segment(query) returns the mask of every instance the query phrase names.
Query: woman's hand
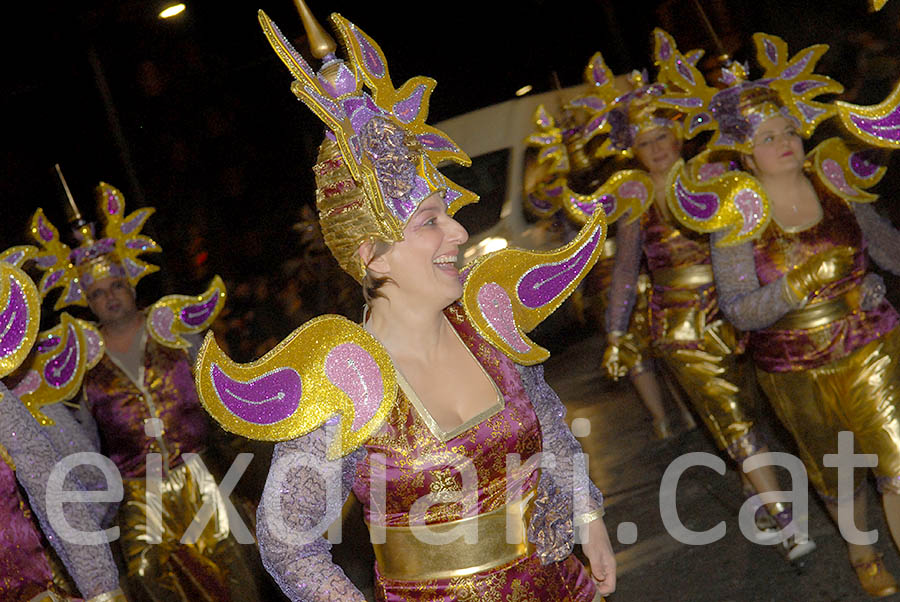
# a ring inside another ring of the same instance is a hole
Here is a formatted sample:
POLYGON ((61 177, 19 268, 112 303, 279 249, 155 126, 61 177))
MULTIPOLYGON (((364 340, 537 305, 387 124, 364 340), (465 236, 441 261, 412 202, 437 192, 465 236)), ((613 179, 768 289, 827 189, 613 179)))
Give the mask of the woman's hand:
POLYGON ((598 592, 602 595, 608 595, 615 591, 616 585, 616 561, 610 540, 602 518, 599 518, 581 527, 582 531, 582 548, 590 564, 590 569, 598 592))

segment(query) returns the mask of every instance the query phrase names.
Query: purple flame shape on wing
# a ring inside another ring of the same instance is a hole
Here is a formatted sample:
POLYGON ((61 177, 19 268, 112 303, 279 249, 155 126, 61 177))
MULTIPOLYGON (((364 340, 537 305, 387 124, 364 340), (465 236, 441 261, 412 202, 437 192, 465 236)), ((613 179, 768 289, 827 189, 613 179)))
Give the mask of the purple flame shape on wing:
POLYGON ((825 83, 819 81, 813 80, 803 80, 793 84, 791 87, 791 91, 796 95, 800 95, 808 91, 825 85, 825 83))
POLYGON ((59 336, 55 335, 50 335, 38 341, 36 345, 36 350, 38 354, 43 354, 47 353, 56 347, 57 347, 61 340, 59 336))
POLYGON ((325 372, 330 381, 352 399, 355 412, 352 429, 357 431, 373 418, 384 397, 384 390, 381 371, 376 361, 365 349, 354 343, 345 343, 337 346, 329 352, 325 360, 325 372))
POLYGON ((16 279, 10 275, 9 279, 9 292, 7 304, 0 316, 0 358, 7 358, 19 349, 24 340, 29 320, 27 302, 24 291, 16 279))
POLYGON ((38 227, 37 225, 38 232, 42 240, 46 242, 52 241, 54 238, 54 234, 41 215, 38 219, 38 227))
POLYGON ((231 378, 214 363, 211 368, 212 382, 217 395, 227 410, 237 417, 252 424, 265 425, 274 424, 291 416, 298 408, 302 392, 301 378, 294 369, 283 367, 247 382, 242 382, 231 378))
POLYGON ((605 65, 602 59, 599 58, 592 63, 592 80, 594 84, 599 86, 605 84, 609 81, 606 74, 605 65))
POLYGON ((381 60, 377 51, 354 26, 350 28, 361 49, 366 69, 377 78, 383 78, 386 72, 384 63, 381 60))
POLYGON ((141 210, 135 211, 129 219, 123 222, 120 228, 121 232, 125 234, 129 234, 137 228, 142 222, 148 212, 150 211, 149 208, 142 208, 141 210))
POLYGON ((541 211, 546 211, 550 209, 552 205, 547 201, 536 196, 530 193, 527 197, 528 202, 534 207, 541 211))
POLYGON ((427 86, 423 84, 416 86, 410 95, 406 98, 397 102, 393 107, 392 111, 396 118, 403 123, 409 123, 415 119, 419 114, 423 98, 427 86))
POLYGON ((781 73, 780 79, 789 80, 795 77, 805 68, 812 58, 814 52, 813 50, 809 50, 796 62, 781 73))
POLYGON ((54 357, 48 361, 44 369, 44 380, 51 386, 55 388, 61 388, 69 383, 77 371, 80 358, 79 348, 77 335, 74 327, 70 324, 66 330, 65 341, 59 353, 54 357))
POLYGON ((693 74, 685 61, 679 58, 675 60, 676 69, 681 76, 685 78, 691 85, 695 85, 695 79, 693 74))
POLYGON ((424 147, 430 150, 441 150, 456 151, 457 149, 456 145, 446 138, 435 134, 421 134, 416 137, 424 147))
POLYGON ((657 33, 657 38, 659 45, 658 58, 663 61, 667 60, 671 55, 671 46, 667 38, 661 33, 657 33))
POLYGON ((3 261, 10 264, 15 265, 20 261, 25 254, 25 250, 20 250, 15 252, 11 253, 3 259, 3 261))
POLYGON ((893 110, 883 117, 874 119, 865 117, 852 113, 849 115, 852 122, 860 129, 864 132, 880 139, 885 139, 895 143, 900 141, 900 106, 891 109, 893 110))
POLYGON ((124 263, 125 268, 129 278, 135 278, 145 271, 147 268, 146 266, 142 266, 138 264, 129 258, 125 258, 124 263))
POLYGON ((778 64, 778 52, 776 47, 769 38, 764 38, 763 42, 764 44, 764 50, 770 62, 774 64, 778 64))
POLYGON ((675 183, 675 194, 677 202, 690 217, 701 220, 709 219, 718 210, 720 203, 718 195, 711 193, 692 193, 687 190, 683 184, 681 176, 678 176, 675 183))
POLYGON ((181 320, 187 325, 192 328, 197 327, 204 323, 210 316, 213 312, 220 297, 219 291, 215 291, 212 295, 209 300, 200 303, 187 306, 183 308, 180 314, 181 320))
POLYGON ((593 215, 597 203, 593 201, 586 202, 578 200, 574 195, 570 197, 569 202, 581 212, 588 216, 593 215))
POLYGON ((488 282, 481 287, 477 294, 477 305, 492 329, 508 344, 516 351, 523 353, 529 351, 530 347, 521 336, 517 330, 510 299, 505 289, 495 282, 488 282))
POLYGON ((130 249, 139 250, 145 250, 153 246, 146 239, 142 238, 136 238, 126 242, 126 247, 130 249))
POLYGON ((874 153, 867 151, 859 151, 852 153, 849 160, 849 164, 852 171, 856 176, 862 179, 867 179, 871 177, 878 171, 879 167, 873 159, 874 153))
POLYGON ((115 194, 111 189, 107 193, 107 212, 111 215, 117 214, 120 210, 119 202, 115 194))
POLYGON ((563 261, 540 265, 531 269, 520 279, 516 291, 521 302, 528 308, 535 309, 551 303, 574 281, 584 268, 602 235, 602 228, 597 228, 579 250, 563 261))

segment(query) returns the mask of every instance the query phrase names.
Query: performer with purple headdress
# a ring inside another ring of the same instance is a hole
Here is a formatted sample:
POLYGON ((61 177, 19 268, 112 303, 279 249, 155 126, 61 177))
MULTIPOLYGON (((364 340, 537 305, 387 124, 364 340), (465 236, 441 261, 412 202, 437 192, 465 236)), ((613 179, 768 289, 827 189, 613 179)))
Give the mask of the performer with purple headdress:
MULTIPOLYGON (((56 464, 68 453, 92 450, 81 429, 60 402, 77 391, 86 359, 84 339, 73 320, 66 320, 65 329, 74 345, 63 343, 65 362, 58 353, 53 355, 56 362, 41 362, 51 355, 39 349, 36 362, 32 349, 36 342, 49 352, 54 348, 53 333, 38 333, 40 298, 33 282, 19 267, 37 251, 34 247, 17 246, 0 253, 0 379, 0 444, 0 525, 0 598, 12 602, 37 600, 58 601, 75 599, 79 592, 89 602, 109 602, 126 600, 119 586, 118 571, 107 541, 88 545, 82 537, 75 542, 69 534, 60 535, 57 530, 63 517, 69 527, 103 537, 101 523, 102 509, 86 503, 66 504, 64 517, 54 516, 48 506, 59 501, 48 489, 48 480, 56 464), (5 384, 25 362, 25 385, 10 391, 5 384), (48 369, 42 373, 61 376, 50 383, 34 370, 42 365, 48 369), (15 391, 28 396, 28 403, 21 402, 15 391)), ((65 490, 82 492, 85 486, 71 472, 64 485, 65 490)), ((92 476, 88 471, 79 471, 78 476, 92 476)))
MULTIPOLYGON (((533 163, 526 169, 523 205, 527 212, 542 220, 558 220, 570 231, 587 223, 594 207, 617 197, 615 192, 620 191, 618 206, 611 201, 602 206, 611 211, 606 217, 610 224, 629 207, 636 216, 646 204, 648 188, 637 181, 625 181, 620 177, 606 182, 601 175, 605 160, 612 154, 603 148, 588 150, 600 132, 608 130, 605 113, 628 87, 619 88, 611 70, 599 52, 591 57, 583 75, 589 90, 566 103, 560 125, 542 104, 533 114, 537 130, 526 139, 527 143, 538 150, 533 163), (589 192, 579 194, 575 182, 589 178, 601 184, 589 192)), ((636 285, 636 300, 626 332, 616 334, 620 339, 620 362, 622 375, 628 378, 651 417, 654 434, 661 439, 672 437, 678 431, 671 426, 663 386, 667 388, 677 405, 684 429, 696 429, 696 422, 684 402, 682 392, 659 368, 653 356, 649 325, 649 302, 650 279, 643 264, 636 285)), ((585 280, 585 293, 595 300, 598 314, 605 316, 616 251, 616 239, 610 234, 607 238, 600 259, 585 280)))
MULTIPOLYGON (((864 190, 876 185, 886 171, 876 163, 874 150, 841 138, 828 138, 806 155, 802 144, 821 121, 841 111, 851 135, 870 144, 896 148, 896 93, 892 106, 864 107, 815 101, 817 95, 841 92, 840 83, 811 72, 828 46, 817 44, 790 56, 785 42, 774 36, 758 33, 753 36, 764 75, 755 81, 740 73, 723 91, 695 85, 696 73, 678 67, 681 57, 675 54, 666 67, 685 92, 668 100, 689 107, 687 121, 697 126, 693 132, 712 130, 707 152, 729 152, 746 171, 731 171, 701 181, 698 176, 709 164, 709 155, 701 155, 672 173, 669 206, 680 222, 696 231, 712 232, 712 263, 723 313, 739 328, 750 332, 750 347, 759 382, 781 420, 793 436, 811 482, 837 523, 841 505, 852 504, 856 529, 866 530, 865 471, 854 471, 853 479, 840 482, 837 468, 826 465, 828 454, 838 453, 841 430, 853 433, 854 449, 877 456, 876 476, 893 542, 900 543, 900 337, 897 312, 886 299, 883 280, 869 270, 869 256, 883 269, 900 275, 900 232, 871 205, 878 197, 864 190)), ((847 539, 848 556, 863 589, 871 596, 888 596, 898 591, 896 582, 871 544, 847 539)))
POLYGON ((331 15, 348 58, 337 59, 335 43, 298 1, 314 54, 325 62, 316 74, 262 11, 259 16, 265 35, 296 79, 291 88, 328 126, 314 170, 317 184, 316 203, 326 243, 342 268, 361 282, 368 306, 362 326, 336 315, 323 315, 302 325, 262 359, 242 366, 229 360, 209 335, 197 359, 197 383, 203 405, 226 429, 253 438, 278 441, 257 520, 264 564, 291 600, 366 600, 331 559, 329 542, 322 536, 352 490, 361 502, 375 552, 376 599, 390 601, 510 598, 567 602, 599 600, 615 588, 615 560, 602 518, 602 495, 589 481, 581 449, 565 422, 563 404, 545 382, 540 364, 549 354, 525 336, 563 302, 597 260, 606 234, 604 215, 599 211, 567 246, 542 253, 509 248, 484 256, 460 272, 454 264, 468 233, 450 216, 478 196, 444 177, 436 166, 445 159, 468 165, 470 159, 442 132, 424 123, 434 80, 417 76, 395 90, 382 51, 372 39, 338 14, 331 15), (586 569, 571 551, 579 537, 591 570, 586 569))
POLYGON ((206 292, 198 296, 168 295, 143 311, 137 307, 135 285, 142 277, 158 269, 139 258, 142 253, 161 250, 153 240, 139 232, 154 209, 144 207, 126 216, 123 195, 115 188, 103 182, 97 188, 98 213, 102 219, 104 237, 96 239, 94 225, 83 219, 70 196, 74 234, 81 245, 71 250, 40 209, 32 216, 31 235, 42 247, 34 262, 45 273, 37 287, 43 297, 56 288, 63 288, 54 308, 86 304, 98 319, 103 352, 83 376, 83 412, 99 434, 101 451, 114 462, 124 480, 125 499, 119 508, 117 523, 122 532, 119 542, 127 569, 129 595, 137 600, 258 600, 257 583, 251 570, 253 546, 239 546, 231 534, 232 530, 253 541, 252 534, 228 512, 229 505, 202 459, 212 441, 209 421, 197 398, 192 371, 195 337, 210 325, 226 302, 224 284, 217 275, 206 292), (202 506, 214 509, 209 521, 190 543, 180 543, 202 506), (154 477, 159 477, 158 491, 147 490, 154 477))
MULTIPOLYGON (((667 174, 682 158, 684 132, 683 111, 658 101, 673 90, 667 72, 661 68, 656 81, 648 81, 645 73, 632 74, 632 89, 599 107, 592 122, 598 133, 608 134, 596 153, 607 156, 618 154, 636 158, 641 168, 618 171, 604 184, 607 194, 599 200, 613 221, 624 215, 625 220, 618 222, 616 259, 614 264, 606 316, 607 342, 603 365, 613 378, 624 375, 632 344, 626 333, 634 310, 642 258, 646 258, 651 284, 649 296, 649 328, 653 349, 685 393, 718 447, 727 453, 740 468, 745 460, 768 450, 752 413, 752 388, 742 354, 745 337, 721 318, 711 266, 708 237, 680 227, 670 216, 665 204, 667 174)), ((758 508, 756 518, 760 543, 779 543, 779 550, 792 561, 814 550, 814 542, 804 537, 781 538, 778 528, 792 522, 792 508, 781 502, 772 502, 758 508)), ((773 467, 763 466, 749 472, 740 471, 745 496, 780 490, 773 467)), ((662 64, 676 49, 674 41, 665 31, 655 29, 655 63, 662 64)), ((681 60, 691 68, 703 53, 696 50, 681 60)), ((586 204, 583 210, 594 210, 586 204)))

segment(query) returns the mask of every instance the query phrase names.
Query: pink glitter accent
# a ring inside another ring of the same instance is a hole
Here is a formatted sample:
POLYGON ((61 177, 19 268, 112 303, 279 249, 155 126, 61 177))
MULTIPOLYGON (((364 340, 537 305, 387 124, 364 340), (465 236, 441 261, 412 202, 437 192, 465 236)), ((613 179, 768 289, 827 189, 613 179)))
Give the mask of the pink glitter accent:
POLYGON ((86 359, 88 364, 92 364, 97 359, 101 352, 102 347, 100 337, 95 331, 88 329, 82 329, 82 333, 85 341, 86 353, 86 359))
POLYGON ((384 397, 384 391, 381 371, 376 361, 365 349, 354 343, 344 343, 331 350, 325 360, 325 372, 330 381, 352 399, 355 410, 352 427, 355 432, 367 424, 375 415, 384 397))
POLYGON ((507 292, 498 283, 488 282, 479 289, 477 296, 478 307, 494 331, 517 352, 524 353, 529 351, 530 347, 522 338, 516 329, 511 302, 507 292))
POLYGON ((838 162, 831 159, 825 159, 822 163, 822 171, 831 183, 841 191, 847 194, 856 195, 856 191, 847 183, 844 173, 838 162))
POLYGON ((763 205, 762 200, 758 194, 751 189, 742 189, 734 196, 734 203, 741 214, 743 219, 743 226, 740 234, 744 234, 751 231, 758 226, 762 218, 763 212, 763 205))
POLYGON ((174 341, 176 338, 172 331, 172 327, 175 316, 171 309, 167 307, 157 307, 152 313, 150 319, 151 325, 154 331, 162 338, 167 341, 174 341))
POLYGON ((42 381, 38 372, 34 370, 29 370, 24 377, 13 390, 13 394, 20 398, 20 399, 27 395, 31 394, 39 388, 42 381))

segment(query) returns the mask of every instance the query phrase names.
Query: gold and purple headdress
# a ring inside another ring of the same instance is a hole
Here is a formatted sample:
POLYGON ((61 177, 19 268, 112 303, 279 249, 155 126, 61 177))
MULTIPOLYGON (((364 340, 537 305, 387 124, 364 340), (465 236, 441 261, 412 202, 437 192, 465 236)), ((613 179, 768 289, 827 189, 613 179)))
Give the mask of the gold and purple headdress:
POLYGON ((746 68, 735 62, 721 72, 724 88, 708 85, 700 71, 677 50, 671 37, 660 30, 655 30, 656 54, 662 80, 671 83, 674 89, 658 99, 659 103, 685 112, 684 137, 691 138, 707 130, 714 133, 706 148, 735 150, 746 153, 752 152, 751 138, 757 127, 765 120, 776 115, 782 115, 795 123, 800 134, 808 138, 820 122, 835 114, 834 106, 813 99, 824 94, 839 93, 844 89, 838 82, 826 76, 812 73, 818 61, 829 47, 823 44, 813 45, 790 57, 786 43, 776 36, 760 33, 753 34, 758 61, 765 71, 758 80, 747 80, 746 68))
POLYGON ((98 212, 103 223, 103 237, 96 240, 93 225, 82 220, 77 208, 73 206, 80 245, 74 250, 61 241, 58 231, 39 208, 32 217, 30 228, 31 237, 42 247, 35 260, 36 267, 45 272, 37 288, 43 298, 56 287, 64 289, 53 308, 57 310, 70 305, 86 306, 87 302, 84 292, 92 283, 111 276, 124 277, 134 287, 142 277, 160 269, 138 258, 144 253, 161 251, 157 243, 140 232, 146 220, 155 210, 149 207, 142 208, 124 217, 125 202, 121 192, 109 184, 101 182, 96 189, 98 212))
POLYGON ((297 1, 305 25, 313 44, 314 55, 324 61, 318 73, 313 70, 264 12, 259 11, 259 19, 264 33, 277 54, 295 77, 291 90, 327 125, 326 139, 320 149, 319 160, 314 169, 317 185, 316 201, 325 242, 343 269, 360 281, 365 272, 357 255, 358 246, 367 240, 379 239, 391 242, 402 240, 402 230, 407 220, 421 202, 435 191, 442 191, 449 215, 465 204, 477 201, 477 195, 444 177, 436 167, 446 160, 469 166, 471 160, 445 133, 425 123, 431 93, 437 82, 417 75, 395 90, 391 80, 386 59, 378 44, 357 27, 336 13, 330 16, 347 57, 342 61, 334 55, 335 45, 302 3, 297 1))

